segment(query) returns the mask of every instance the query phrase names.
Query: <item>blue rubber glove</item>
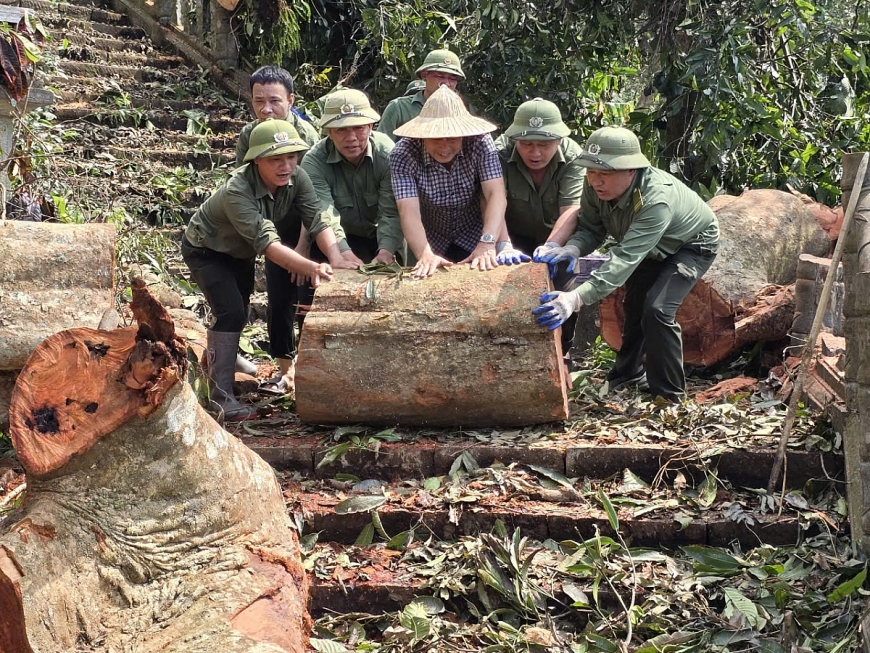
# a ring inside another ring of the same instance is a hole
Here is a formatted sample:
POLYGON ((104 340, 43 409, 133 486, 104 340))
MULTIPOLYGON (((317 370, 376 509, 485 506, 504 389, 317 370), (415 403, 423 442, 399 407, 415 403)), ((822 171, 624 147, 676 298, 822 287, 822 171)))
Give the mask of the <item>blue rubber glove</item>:
POLYGON ((540 299, 542 305, 531 310, 536 317, 536 322, 550 330, 554 330, 563 324, 567 318, 580 309, 584 305, 577 291, 561 292, 546 292, 540 299))
POLYGON ((578 263, 580 255, 579 247, 572 245, 560 246, 554 242, 547 242, 544 246, 537 247, 533 255, 533 260, 537 262, 544 262, 548 264, 550 277, 555 278, 557 270, 558 264, 563 261, 569 261, 567 269, 568 273, 573 273, 578 263))
POLYGON ((501 265, 507 265, 518 264, 531 261, 531 257, 519 250, 514 248, 510 241, 502 241, 497 244, 497 262, 501 265))

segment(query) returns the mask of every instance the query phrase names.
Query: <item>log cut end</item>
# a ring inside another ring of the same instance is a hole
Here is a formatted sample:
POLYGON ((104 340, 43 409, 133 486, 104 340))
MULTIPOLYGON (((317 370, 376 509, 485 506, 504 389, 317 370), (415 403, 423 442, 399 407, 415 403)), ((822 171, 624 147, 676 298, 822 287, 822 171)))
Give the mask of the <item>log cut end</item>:
POLYGON ((63 466, 75 455, 87 450, 100 438, 136 415, 145 416, 160 404, 168 389, 184 376, 187 364, 182 340, 175 335, 171 320, 163 307, 150 297, 143 284, 137 285, 134 280, 132 309, 141 326, 110 331, 80 328, 61 332, 46 338, 31 355, 21 372, 10 400, 9 414, 10 434, 20 461, 28 472, 38 476, 47 474, 63 466))
POLYGON ((24 624, 24 612, 20 587, 18 581, 22 577, 22 573, 14 559, 4 547, 0 547, 0 614, 4 615, 0 622, 0 651, 20 653, 32 653, 32 649, 29 643, 24 624))

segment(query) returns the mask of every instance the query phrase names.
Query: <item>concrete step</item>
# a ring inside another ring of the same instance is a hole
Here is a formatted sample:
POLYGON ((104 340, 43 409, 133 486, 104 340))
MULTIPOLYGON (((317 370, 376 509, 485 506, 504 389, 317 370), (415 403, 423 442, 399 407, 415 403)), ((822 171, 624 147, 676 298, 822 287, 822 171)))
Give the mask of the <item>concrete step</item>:
MULTIPOLYGON (((140 54, 147 54, 154 51, 149 41, 144 39, 135 39, 115 37, 108 35, 100 35, 101 32, 65 29, 53 35, 57 42, 62 45, 64 38, 69 44, 69 49, 87 47, 96 49, 103 53, 126 52, 140 54)), ((86 59, 79 59, 75 56, 70 56, 61 45, 57 45, 60 58, 79 60, 88 60, 86 59)))
POLYGON ((157 57, 149 57, 147 61, 140 66, 114 65, 65 60, 59 64, 65 74, 74 76, 120 80, 131 82, 171 82, 184 76, 190 70, 184 64, 183 58, 167 55, 161 55, 157 57))
MULTIPOLYGON (((410 478, 425 478, 447 474, 457 457, 464 453, 483 466, 516 463, 548 468, 568 477, 607 478, 628 469, 649 483, 660 476, 681 471, 689 480, 703 479, 706 469, 715 468, 719 477, 738 486, 758 488, 766 486, 776 451, 774 446, 738 448, 725 447, 712 443, 702 447, 623 444, 601 445, 579 439, 554 445, 543 441, 534 445, 498 446, 472 442, 440 442, 424 438, 411 438, 406 442, 379 442, 377 448, 362 446, 353 447, 333 462, 322 463, 336 443, 321 435, 290 435, 281 439, 252 436, 241 429, 236 433, 252 449, 278 470, 298 472, 311 478, 328 479, 340 473, 364 471, 368 478, 395 480, 410 478)), ((796 490, 812 479, 843 478, 843 459, 841 455, 797 450, 787 451, 787 487, 796 490)))
MULTIPOLYGON (((150 67, 154 59, 153 55, 143 52, 135 52, 124 48, 104 49, 89 44, 81 45, 82 41, 78 40, 79 45, 71 45, 67 48, 59 50, 61 68, 66 68, 69 62, 89 63, 128 67, 150 67)), ((174 63, 174 67, 183 65, 183 60, 174 63)))

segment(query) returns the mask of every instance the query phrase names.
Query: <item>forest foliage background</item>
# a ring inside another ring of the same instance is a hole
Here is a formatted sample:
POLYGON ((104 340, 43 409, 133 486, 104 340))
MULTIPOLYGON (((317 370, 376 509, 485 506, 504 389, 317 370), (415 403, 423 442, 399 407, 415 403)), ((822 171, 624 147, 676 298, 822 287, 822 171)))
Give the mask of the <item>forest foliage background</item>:
POLYGON ((579 143, 600 125, 627 122, 641 137, 653 162, 686 180, 705 197, 723 189, 736 194, 749 187, 794 188, 833 205, 839 194, 839 162, 843 152, 870 150, 870 11, 865 0, 851 3, 838 0, 585 0, 478 0, 243 0, 235 16, 245 67, 279 62, 297 75, 298 93, 311 102, 338 83, 367 91, 381 110, 391 98, 400 95, 429 50, 446 46, 460 54, 468 80, 458 88, 476 110, 505 128, 518 104, 537 95, 557 102, 579 143))

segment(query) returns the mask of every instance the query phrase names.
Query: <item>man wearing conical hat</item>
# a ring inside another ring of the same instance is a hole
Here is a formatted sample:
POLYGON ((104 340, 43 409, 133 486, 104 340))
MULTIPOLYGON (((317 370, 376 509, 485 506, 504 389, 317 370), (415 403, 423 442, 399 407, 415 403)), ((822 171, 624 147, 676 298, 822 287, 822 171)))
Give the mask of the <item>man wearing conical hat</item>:
MULTIPOLYGON (((516 111, 513 122, 496 142, 504 173, 507 195, 507 208, 505 218, 509 238, 496 244, 499 264, 527 262, 536 250, 564 246, 575 231, 585 176, 585 168, 580 164, 581 147, 569 137, 570 129, 563 121, 559 108, 551 102, 537 97, 520 105, 516 111)), ((552 267, 550 271, 556 290, 565 290, 574 277, 567 269, 568 264, 564 262, 552 267)), ((563 351, 568 358, 577 317, 573 314, 564 324, 562 330, 563 351)))
MULTIPOLYGON (((317 284, 332 277, 332 267, 300 256, 292 247, 303 225, 313 234, 324 250, 337 253, 338 246, 333 231, 319 220, 319 202, 308 175, 296 165, 298 154, 308 149, 292 125, 286 121, 270 120, 260 124, 252 131, 245 165, 235 170, 227 179, 197 210, 185 231, 181 249, 184 260, 210 306, 215 321, 208 332, 209 369, 211 409, 218 411, 228 421, 239 421, 256 418, 256 410, 239 403, 233 393, 234 370, 241 332, 247 320, 249 300, 254 288, 254 260, 257 255, 263 254, 269 263, 285 271, 307 275, 317 284)), ((272 348, 276 347, 281 334, 270 333, 272 348)))
POLYGON ((497 151, 490 135, 496 126, 487 121, 471 116, 456 93, 445 86, 436 90, 426 102, 420 115, 397 129, 396 134, 402 137, 393 150, 390 159, 393 188, 406 241, 417 261, 412 274, 418 277, 432 276, 440 267, 450 267, 454 262, 469 263, 475 269, 488 270, 496 267, 496 239, 503 233, 506 202, 502 171, 497 151))
POLYGON ((462 69, 460 61, 457 55, 449 50, 439 49, 429 53, 421 66, 417 68, 416 73, 419 78, 425 85, 423 89, 409 95, 408 93, 391 101, 384 110, 378 126, 378 131, 397 141, 396 129, 419 115, 427 99, 442 85, 454 90, 459 82, 465 79, 465 75, 462 69))
POLYGON ((621 127, 605 127, 595 131, 589 138, 579 161, 587 168, 587 178, 575 233, 561 252, 546 251, 535 255, 535 259, 550 263, 575 259, 596 249, 609 234, 617 243, 609 249, 611 257, 589 279, 570 292, 550 292, 541 297, 542 306, 532 310, 540 324, 554 330, 582 306, 596 302, 625 284, 623 340, 613 368, 606 379, 609 390, 647 383, 651 394, 672 401, 685 399, 685 377, 683 367, 681 332, 675 318, 677 310, 691 290, 711 265, 718 249, 719 229, 715 214, 698 195, 673 176, 652 166, 643 154, 637 137, 628 129, 621 127))
POLYGON ((318 143, 306 154, 302 166, 309 174, 320 199, 322 219, 328 224, 338 220, 355 255, 365 262, 391 263, 404 242, 390 174, 389 157, 395 143, 387 136, 372 130, 380 115, 372 109, 367 95, 359 90, 343 89, 329 94, 325 99, 321 126, 327 137, 318 143))

